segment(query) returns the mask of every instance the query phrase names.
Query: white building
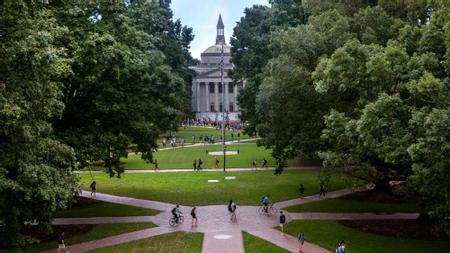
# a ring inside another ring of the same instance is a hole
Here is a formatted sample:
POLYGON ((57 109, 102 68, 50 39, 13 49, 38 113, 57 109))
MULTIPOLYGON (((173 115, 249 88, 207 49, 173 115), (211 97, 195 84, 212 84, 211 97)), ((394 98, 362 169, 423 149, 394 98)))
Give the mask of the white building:
POLYGON ((216 43, 205 50, 201 55, 201 63, 195 66, 189 67, 196 72, 192 85, 192 107, 197 119, 215 120, 222 121, 222 111, 225 110, 228 119, 232 121, 238 121, 239 107, 237 101, 237 97, 243 86, 243 82, 235 83, 228 75, 228 71, 234 68, 230 61, 231 55, 230 50, 230 46, 225 43, 224 26, 220 14, 217 26, 217 30, 216 43), (220 68, 222 52, 223 49, 223 63, 224 69, 223 78, 224 88, 221 84, 221 73, 220 68), (224 92, 224 101, 221 99, 224 92))

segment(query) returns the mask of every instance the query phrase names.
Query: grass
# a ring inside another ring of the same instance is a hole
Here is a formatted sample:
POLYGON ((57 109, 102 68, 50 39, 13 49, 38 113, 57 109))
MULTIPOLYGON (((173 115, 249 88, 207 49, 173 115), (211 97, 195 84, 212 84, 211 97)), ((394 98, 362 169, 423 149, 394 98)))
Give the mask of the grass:
POLYGON ((103 202, 95 202, 87 205, 75 206, 66 210, 55 213, 55 217, 64 218, 81 217, 79 218, 90 217, 109 217, 132 216, 152 216, 160 213, 156 210, 119 204, 103 202))
POLYGON ((376 213, 383 212, 391 213, 398 212, 419 212, 419 207, 414 203, 387 203, 373 202, 369 199, 366 201, 361 201, 349 199, 341 198, 335 199, 329 199, 316 202, 313 202, 286 208, 287 211, 292 212, 372 212, 376 213))
MULTIPOLYGON (((70 245, 76 244, 88 241, 95 240, 107 237, 124 233, 136 231, 149 228, 156 227, 153 223, 146 222, 144 223, 127 223, 105 224, 96 225, 93 229, 83 234, 77 235, 70 238, 66 238, 65 243, 70 249, 70 245)), ((38 252, 55 248, 55 253, 57 247, 56 238, 54 241, 46 242, 30 246, 24 249, 0 250, 1 253, 31 253, 38 252)))
MULTIPOLYGON (((185 168, 189 169, 193 168, 193 160, 201 158, 203 162, 202 168, 214 168, 215 156, 207 155, 205 151, 221 151, 222 149, 220 145, 206 145, 208 146, 193 147, 178 149, 155 152, 153 157, 158 160, 160 169, 164 169, 185 168)), ((239 151, 239 155, 230 155, 226 157, 226 165, 228 168, 239 167, 247 168, 252 167, 252 161, 256 159, 259 167, 260 165, 261 167, 263 158, 266 158, 268 162, 268 166, 275 166, 275 160, 271 155, 271 150, 256 146, 253 142, 248 144, 231 145, 227 147, 228 150, 239 151)), ((140 155, 133 155, 121 161, 124 163, 125 169, 130 170, 154 169, 154 165, 145 162, 140 155)), ((217 156, 220 162, 219 167, 223 166, 223 156, 217 156)))
POLYGON ((174 233, 166 234, 153 237, 146 239, 134 241, 118 245, 113 246, 90 251, 87 252, 92 253, 121 253, 125 252, 136 253, 164 253, 168 252, 173 253, 200 253, 202 248, 203 234, 199 233, 192 233, 176 232, 174 233))
MULTIPOLYGON (((424 252, 443 253, 447 253, 450 246, 450 241, 427 241, 400 239, 379 235, 364 232, 344 226, 335 221, 317 221, 300 220, 294 221, 287 224, 285 231, 293 236, 297 236, 301 232, 305 233, 305 239, 309 242, 314 243, 334 252, 337 245, 340 240, 345 240, 347 248, 346 253, 377 253, 381 252, 390 253, 420 253, 424 252)), ((307 247, 305 250, 308 251, 307 247)))
MULTIPOLYGON (((196 142, 198 142, 200 136, 204 137, 213 135, 216 143, 220 141, 220 136, 222 135, 222 131, 214 128, 206 127, 201 127, 191 126, 185 128, 180 127, 179 131, 164 134, 159 138, 158 143, 162 143, 161 139, 165 136, 174 135, 178 138, 179 137, 184 137, 186 143, 192 143, 192 136, 196 136, 196 142)), ((225 133, 225 141, 237 140, 237 132, 227 131, 225 133), (233 132, 234 138, 230 137, 233 132)), ((240 135, 240 139, 247 139, 252 137, 246 135, 241 132, 240 135)), ((166 145, 170 146, 170 142, 166 145)))
POLYGON ((248 233, 244 231, 243 230, 242 235, 243 235, 244 247, 246 253, 288 253, 291 251, 288 251, 272 243, 259 238, 248 233))
MULTIPOLYGON (((144 174, 128 173, 123 174, 121 179, 111 178, 106 174, 95 174, 94 177, 97 183, 98 191, 122 196, 126 196, 153 200, 168 201, 174 203, 189 205, 222 204, 227 202, 231 199, 235 200, 238 204, 244 204, 259 205, 262 194, 270 194, 272 201, 280 201, 299 197, 297 189, 300 183, 303 183, 306 189, 305 194, 310 195, 318 193, 318 188, 319 182, 318 178, 319 170, 290 170, 284 172, 279 176, 274 176, 272 171, 242 172, 190 172, 168 173, 148 173, 144 174), (220 183, 208 183, 207 179, 219 179, 220 183), (236 180, 224 180, 225 176, 235 176, 236 180)), ((329 188, 330 191, 343 188, 347 185, 343 176, 336 175, 332 177, 329 188)), ((90 175, 84 174, 79 175, 83 188, 87 189, 91 180, 90 175)))

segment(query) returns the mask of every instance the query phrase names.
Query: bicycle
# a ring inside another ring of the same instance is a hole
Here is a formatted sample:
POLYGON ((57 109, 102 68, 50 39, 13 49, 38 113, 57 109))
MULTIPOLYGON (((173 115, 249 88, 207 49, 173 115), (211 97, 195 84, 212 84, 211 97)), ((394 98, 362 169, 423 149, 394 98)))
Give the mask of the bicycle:
POLYGON ((180 213, 178 216, 178 223, 176 219, 176 218, 172 216, 169 221, 169 225, 172 227, 176 227, 175 226, 183 223, 184 221, 184 216, 180 213))
POLYGON ((264 205, 259 208, 258 210, 259 214, 274 215, 276 215, 278 213, 278 209, 271 204, 272 205, 266 206, 268 207, 264 206, 264 205), (267 211, 266 210, 267 207, 267 211))
POLYGON ((232 222, 237 222, 237 219, 235 211, 231 213, 230 220, 232 222))

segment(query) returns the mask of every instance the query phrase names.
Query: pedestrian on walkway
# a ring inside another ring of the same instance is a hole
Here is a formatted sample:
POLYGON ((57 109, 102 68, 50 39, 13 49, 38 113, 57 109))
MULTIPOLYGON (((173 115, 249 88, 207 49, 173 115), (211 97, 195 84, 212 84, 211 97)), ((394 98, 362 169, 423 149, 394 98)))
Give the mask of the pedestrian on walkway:
POLYGON ((286 218, 283 212, 284 211, 280 211, 280 216, 279 220, 280 222, 280 226, 281 232, 285 233, 284 232, 284 225, 286 222, 286 218))
POLYGON ((198 170, 197 169, 197 161, 198 160, 194 159, 193 166, 194 171, 198 170))
POLYGON ((304 193, 305 189, 302 183, 301 185, 300 183, 299 192, 302 198, 304 195, 304 193))
POLYGON ((326 191, 325 187, 325 183, 322 181, 321 180, 320 187, 320 191, 319 196, 325 196, 326 191))
POLYGON ((235 212, 237 207, 236 204, 232 201, 234 200, 230 200, 228 206, 228 210, 230 213, 230 221, 235 222, 236 222, 237 218, 236 217, 236 212, 235 212))
POLYGON ((303 250, 303 248, 305 240, 304 233, 300 233, 298 236, 299 249, 299 253, 304 253, 303 250))
POLYGON ((96 191, 96 182, 95 180, 90 184, 91 192, 91 197, 95 197, 96 191))
POLYGON ((252 171, 256 171, 257 169, 257 164, 256 160, 253 160, 252 165, 253 169, 252 167, 252 171))
POLYGON ((240 141, 240 132, 237 133, 238 141, 239 143, 240 141))
POLYGON ((218 168, 219 166, 219 161, 217 157, 215 157, 215 168, 218 168))
POLYGON ((155 172, 159 170, 159 163, 157 159, 155 159, 154 164, 154 170, 155 172))
POLYGON ((262 164, 262 168, 267 168, 268 167, 267 164, 267 160, 264 158, 263 157, 262 164))
POLYGON ((203 160, 202 162, 201 158, 198 159, 198 163, 197 170, 200 171, 202 169, 201 166, 203 164, 203 160))
POLYGON ((346 245, 345 247, 345 242, 343 239, 339 244, 338 248, 335 250, 335 253, 345 253, 346 245))
POLYGON ((192 219, 191 227, 197 227, 197 220, 196 211, 196 207, 194 206, 191 211, 191 215, 192 219))
POLYGON ((58 245, 57 253, 59 253, 62 248, 65 251, 63 252, 69 253, 66 249, 65 245, 64 238, 65 233, 63 232, 62 231, 60 235, 59 235, 57 239, 58 245))

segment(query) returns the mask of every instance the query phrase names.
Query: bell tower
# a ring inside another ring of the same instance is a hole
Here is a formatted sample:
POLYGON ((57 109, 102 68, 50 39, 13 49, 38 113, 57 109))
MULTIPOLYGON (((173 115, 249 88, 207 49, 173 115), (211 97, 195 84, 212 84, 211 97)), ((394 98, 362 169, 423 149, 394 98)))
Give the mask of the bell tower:
POLYGON ((224 25, 220 14, 219 13, 219 17, 217 25, 217 32, 216 41, 216 45, 223 44, 225 44, 224 29, 224 25))

